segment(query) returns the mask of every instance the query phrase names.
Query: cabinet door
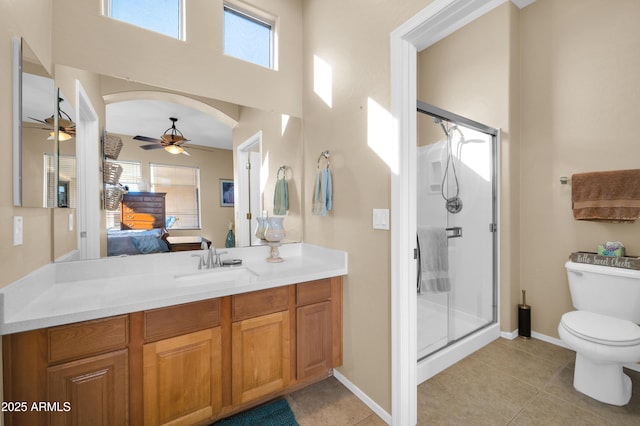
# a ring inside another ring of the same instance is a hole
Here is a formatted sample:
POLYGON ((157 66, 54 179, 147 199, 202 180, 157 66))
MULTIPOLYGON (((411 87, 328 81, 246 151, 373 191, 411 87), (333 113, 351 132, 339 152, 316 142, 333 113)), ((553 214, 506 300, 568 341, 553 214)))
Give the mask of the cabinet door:
POLYGON ((102 425, 106 426, 115 425, 124 425, 128 423, 128 408, 129 404, 128 393, 129 386, 128 379, 128 358, 126 349, 54 366, 47 369, 48 392, 47 397, 48 402, 54 403, 54 407, 46 407, 50 418, 49 425, 102 425))
POLYGON ((290 377, 290 352, 289 311, 284 311, 232 323, 232 400, 234 405, 243 403, 286 387, 289 383, 290 377))
POLYGON ((151 343, 143 346, 143 384, 145 425, 161 425, 165 424, 180 425, 188 425, 200 422, 218 414, 221 410, 222 396, 221 327, 213 328, 151 343))
POLYGON ((297 308, 297 379, 301 379, 313 376, 320 373, 328 371, 332 366, 332 339, 331 302, 327 301, 297 308))

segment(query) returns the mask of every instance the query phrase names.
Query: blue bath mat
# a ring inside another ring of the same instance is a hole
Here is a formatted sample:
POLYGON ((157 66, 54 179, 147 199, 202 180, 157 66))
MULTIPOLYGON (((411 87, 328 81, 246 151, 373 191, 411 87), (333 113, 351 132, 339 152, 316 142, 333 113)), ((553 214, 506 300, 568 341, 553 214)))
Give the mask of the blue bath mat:
POLYGON ((276 400, 214 423, 215 426, 299 426, 287 401, 281 398, 276 400))

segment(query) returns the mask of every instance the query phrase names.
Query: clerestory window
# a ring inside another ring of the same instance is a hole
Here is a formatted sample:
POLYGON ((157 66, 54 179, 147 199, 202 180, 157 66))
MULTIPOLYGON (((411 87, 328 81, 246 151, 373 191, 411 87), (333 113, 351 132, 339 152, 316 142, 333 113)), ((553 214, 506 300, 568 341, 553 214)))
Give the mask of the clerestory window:
POLYGON ((107 0, 105 3, 106 9, 104 15, 148 30, 154 31, 177 39, 184 40, 183 24, 184 0, 107 0))
POLYGON ((231 56, 268 68, 275 69, 274 60, 274 24, 271 20, 251 14, 225 3, 224 8, 224 54, 231 56))

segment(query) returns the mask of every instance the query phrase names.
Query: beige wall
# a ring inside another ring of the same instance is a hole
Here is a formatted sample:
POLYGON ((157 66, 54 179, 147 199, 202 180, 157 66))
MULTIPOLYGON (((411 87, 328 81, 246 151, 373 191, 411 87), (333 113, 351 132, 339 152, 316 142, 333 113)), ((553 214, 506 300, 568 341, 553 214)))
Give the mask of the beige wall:
POLYGON ((190 0, 186 2, 186 41, 181 41, 102 16, 101 11, 102 0, 56 0, 54 44, 55 61, 69 66, 210 98, 284 113, 298 117, 302 116, 300 63, 302 42, 301 31, 301 2, 286 0, 253 0, 249 3, 278 17, 276 25, 278 34, 278 72, 223 55, 222 31, 222 0, 190 0))
POLYGON ((418 99, 487 125, 501 130, 500 193, 500 271, 501 329, 507 332, 517 328, 517 299, 519 295, 518 207, 519 203, 519 150, 518 107, 517 98, 519 91, 518 80, 519 74, 518 65, 518 9, 509 1, 420 53, 418 57, 418 99))
MULTIPOLYGON (((4 286, 33 270, 51 261, 51 247, 49 243, 51 232, 51 218, 49 210, 37 208, 14 208, 12 197, 12 155, 11 157, 12 130, 11 126, 5 125, 0 128, 0 146, 7 155, 0 156, 0 217, 4 218, 0 223, 0 261, 0 286, 4 286), (24 245, 14 247, 12 241, 12 216, 22 216, 24 220, 24 245)), ((11 36, 23 36, 29 40, 29 45, 49 72, 53 73, 51 43, 52 21, 52 2, 31 0, 11 3, 3 2, 0 6, 0 24, 3 34, 3 41, 0 45, 0 55, 3 59, 0 63, 0 93, 5 94, 0 101, 0 117, 12 117, 12 105, 10 93, 12 92, 11 36)))
POLYGON ((389 33, 431 2, 424 0, 399 1, 393 0, 369 1, 311 0, 303 2, 304 52, 304 123, 305 150, 304 231, 305 241, 347 251, 349 255, 349 271, 344 288, 344 363, 339 371, 384 409, 391 412, 391 389, 390 232, 372 229, 372 208, 390 208, 390 170, 386 163, 368 145, 368 104, 370 98, 386 111, 390 111, 390 58, 389 33), (325 217, 311 215, 311 199, 317 159, 323 150, 330 150, 334 185, 333 210, 325 217), (325 104, 314 92, 314 54, 320 58, 332 68, 332 107, 325 104))
POLYGON ((638 25, 640 1, 610 0, 538 0, 521 12, 522 93, 521 98, 522 140, 521 183, 521 287, 527 290, 528 301, 532 306, 532 329, 557 338, 557 327, 561 314, 572 309, 564 264, 570 253, 579 250, 594 251, 599 243, 619 240, 625 244, 630 255, 640 254, 640 224, 611 224, 574 221, 571 209, 571 185, 560 185, 559 178, 580 172, 637 168, 640 148, 635 136, 640 107, 639 77, 640 73, 640 41, 638 25))
MULTIPOLYGON (((283 223, 285 230, 285 239, 289 241, 303 241, 302 213, 303 169, 303 148, 302 119, 294 117, 285 117, 281 114, 264 111, 248 107, 241 107, 239 123, 233 130, 233 141, 234 151, 243 143, 260 131, 262 132, 262 163, 261 167, 267 170, 261 170, 262 201, 263 209, 267 211, 269 215, 273 214, 274 192, 278 169, 282 166, 286 166, 286 177, 288 186, 289 202, 289 209, 283 223)), ((252 220, 252 229, 255 229, 256 221, 252 220)), ((235 170, 236 178, 239 171, 235 170)), ((242 212, 241 217, 237 220, 242 220, 242 212)))

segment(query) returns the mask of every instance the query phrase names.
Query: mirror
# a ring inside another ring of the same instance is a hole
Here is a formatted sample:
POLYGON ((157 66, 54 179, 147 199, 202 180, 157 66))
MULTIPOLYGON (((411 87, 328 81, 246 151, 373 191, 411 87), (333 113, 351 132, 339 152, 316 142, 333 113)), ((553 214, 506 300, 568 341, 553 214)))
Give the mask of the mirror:
POLYGON ((33 52, 24 39, 15 39, 13 49, 14 74, 13 101, 14 116, 13 125, 14 129, 13 150, 13 197, 15 206, 30 207, 56 207, 56 198, 47 196, 48 188, 55 184, 55 178, 57 145, 55 140, 56 116, 56 101, 54 80, 33 52), (42 184, 48 181, 49 185, 42 184))
MULTIPOLYGON (((217 100, 198 97, 108 76, 100 76, 99 92, 103 93, 104 105, 93 105, 96 109, 105 107, 105 135, 120 139, 123 143, 115 161, 124 168, 118 182, 128 187, 130 192, 142 191, 171 192, 161 181, 162 173, 152 171, 152 167, 171 166, 178 168, 196 168, 199 172, 198 207, 200 211, 200 225, 186 225, 189 212, 181 210, 186 202, 166 199, 166 218, 175 218, 174 225, 167 228, 171 237, 202 237, 211 241, 216 248, 225 247, 229 224, 233 224, 236 237, 240 222, 246 227, 249 222, 252 237, 257 227, 256 214, 250 222, 246 218, 247 212, 239 209, 240 199, 244 197, 237 184, 239 172, 237 147, 257 133, 262 134, 257 164, 260 170, 251 198, 259 203, 258 211, 266 210, 272 215, 275 184, 279 168, 284 165, 289 192, 289 208, 284 220, 287 241, 302 241, 301 195, 303 170, 302 161, 302 119, 233 104, 217 100), (183 146, 189 155, 174 155, 163 149, 140 149, 153 143, 146 140, 138 140, 135 136, 142 136, 146 139, 159 139, 172 124, 168 119, 175 116, 175 125, 188 141, 183 146), (203 139, 215 132, 210 124, 205 130, 197 128, 197 123, 190 121, 190 116, 203 111, 215 115, 228 126, 226 133, 221 136, 216 132, 215 139, 225 138, 221 146, 212 145, 203 139), (224 188, 228 188, 231 183, 235 189, 234 203, 222 196, 224 188)), ((120 231, 120 212, 111 210, 102 210, 101 252, 104 257, 108 254, 109 229, 120 231)), ((62 245, 68 232, 64 216, 54 230, 54 250, 64 258, 58 247, 62 245)), ((255 237, 244 242, 236 238, 236 247, 259 244, 255 237)), ((67 193, 66 181, 60 165, 60 194, 67 193)), ((60 160, 64 158, 65 142, 60 141, 60 160)), ((106 158, 107 163, 114 163, 112 159, 106 158)), ((69 193, 74 193, 70 184, 69 193)))

